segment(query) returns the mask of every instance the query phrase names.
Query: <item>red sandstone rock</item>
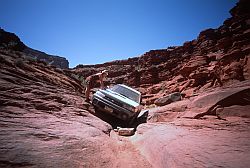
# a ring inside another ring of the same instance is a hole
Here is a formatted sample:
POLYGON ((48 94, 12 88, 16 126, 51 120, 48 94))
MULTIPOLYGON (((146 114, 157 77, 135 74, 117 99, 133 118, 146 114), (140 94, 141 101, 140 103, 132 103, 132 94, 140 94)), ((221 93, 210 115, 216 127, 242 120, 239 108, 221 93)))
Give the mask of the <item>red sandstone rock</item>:
POLYGON ((0 119, 1 130, 0 143, 0 167, 249 167, 250 148, 249 139, 249 73, 249 55, 250 51, 249 36, 249 0, 241 0, 237 7, 231 10, 232 17, 226 20, 219 28, 202 31, 197 39, 184 43, 184 45, 160 50, 152 50, 139 57, 93 65, 80 65, 71 70, 62 70, 47 66, 42 62, 33 62, 29 60, 23 60, 25 53, 12 51, 0 51, 0 108, 1 112, 0 119), (105 69, 109 71, 108 83, 124 83, 134 86, 143 93, 143 103, 152 108, 155 100, 177 90, 186 95, 184 100, 172 103, 166 106, 150 109, 148 122, 139 126, 135 135, 129 138, 117 136, 111 129, 110 125, 91 114, 95 114, 94 110, 90 104, 85 102, 79 76, 85 77, 105 69), (224 86, 214 85, 211 77, 213 66, 220 64, 220 77, 224 86), (139 82, 135 77, 134 70, 138 70, 141 74, 139 82))
MULTIPOLYGON (((239 59, 246 60, 249 54, 249 37, 250 25, 249 10, 244 7, 238 7, 233 8, 231 12, 233 16, 225 21, 223 25, 216 29, 208 29, 201 32, 197 39, 187 42, 182 46, 174 47, 170 47, 166 49, 158 50, 152 50, 146 53, 141 56, 126 60, 117 61, 91 66, 79 66, 73 71, 77 71, 85 77, 91 74, 99 71, 104 68, 110 70, 110 74, 109 83, 125 83, 133 86, 145 88, 144 84, 154 85, 163 82, 172 80, 181 74, 184 77, 177 80, 175 86, 170 86, 166 85, 164 86, 172 91, 180 89, 183 91, 194 87, 205 88, 214 87, 207 84, 211 83, 211 71, 203 71, 207 68, 208 69, 213 66, 212 62, 221 62, 221 72, 230 70, 229 74, 233 74, 226 78, 227 74, 221 74, 222 82, 227 82, 223 85, 227 85, 235 81, 242 80, 242 75, 244 79, 248 79, 248 61, 241 65, 243 69, 243 76, 241 70, 233 71, 236 69, 227 67, 241 60, 239 59), (138 69, 140 73, 140 82, 133 77, 133 70, 138 69), (194 83, 188 87, 182 87, 184 84, 179 82, 189 81, 187 80, 194 79, 194 83)), ((241 4, 248 4, 248 1, 241 1, 241 4)))
POLYGON ((153 167, 193 167, 194 165, 200 167, 205 167, 209 165, 213 167, 245 167, 249 165, 248 157, 250 156, 249 148, 250 144, 248 139, 250 134, 249 129, 250 113, 249 109, 250 105, 250 81, 247 81, 229 86, 223 89, 217 89, 197 95, 188 99, 172 103, 166 106, 154 108, 149 110, 149 115, 148 119, 150 123, 140 125, 137 129, 136 135, 131 140, 136 147, 140 150, 153 167), (200 119, 191 119, 198 114, 202 114, 200 119), (226 152, 230 149, 231 152, 226 152), (191 117, 189 120, 187 117, 191 117))
POLYGON ((120 142, 109 136, 112 128, 109 124, 94 116, 94 109, 90 104, 85 102, 82 86, 75 80, 62 71, 56 72, 55 69, 35 62, 29 62, 12 51, 0 51, 1 66, 0 73, 0 133, 0 167, 151 167, 150 165, 133 146, 130 142, 126 141, 120 142))

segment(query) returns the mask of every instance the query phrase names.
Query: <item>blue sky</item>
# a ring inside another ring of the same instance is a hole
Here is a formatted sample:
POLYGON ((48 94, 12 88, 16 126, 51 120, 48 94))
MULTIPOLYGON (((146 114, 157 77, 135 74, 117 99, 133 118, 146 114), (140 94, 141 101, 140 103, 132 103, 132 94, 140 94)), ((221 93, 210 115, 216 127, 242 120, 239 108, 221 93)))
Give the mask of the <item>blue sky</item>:
POLYGON ((126 59, 130 57, 138 56, 152 49, 158 49, 167 48, 168 46, 181 45, 185 42, 197 38, 200 31, 209 28, 216 28, 220 26, 226 18, 230 18, 229 10, 236 4, 237 0, 0 0, 0 26, 7 31, 17 34, 26 45, 32 48, 51 54, 66 57, 70 63, 70 67, 74 67, 79 64, 93 64, 102 63, 114 60, 126 59))

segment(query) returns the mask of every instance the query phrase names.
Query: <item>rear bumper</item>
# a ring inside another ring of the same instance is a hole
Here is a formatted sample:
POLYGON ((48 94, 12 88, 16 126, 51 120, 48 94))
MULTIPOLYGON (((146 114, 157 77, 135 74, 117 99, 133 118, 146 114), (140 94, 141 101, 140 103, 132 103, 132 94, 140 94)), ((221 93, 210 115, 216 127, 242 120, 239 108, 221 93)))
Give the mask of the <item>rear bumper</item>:
POLYGON ((108 100, 104 98, 100 97, 96 95, 94 95, 92 99, 92 104, 96 107, 102 111, 106 112, 120 119, 125 121, 130 119, 136 115, 137 115, 137 113, 130 111, 124 108, 119 106, 108 100), (112 109, 112 112, 111 110, 107 110, 107 108, 112 109))

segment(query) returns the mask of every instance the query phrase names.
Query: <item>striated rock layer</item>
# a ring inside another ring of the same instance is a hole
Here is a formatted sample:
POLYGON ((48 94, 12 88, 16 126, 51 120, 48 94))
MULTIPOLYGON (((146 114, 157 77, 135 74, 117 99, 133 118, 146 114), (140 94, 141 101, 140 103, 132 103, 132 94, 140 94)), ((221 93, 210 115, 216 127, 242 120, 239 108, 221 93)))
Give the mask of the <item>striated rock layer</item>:
POLYGON ((124 83, 140 88, 144 95, 144 103, 148 104, 152 104, 157 97, 177 91, 181 92, 187 96, 191 96, 202 91, 212 87, 225 86, 234 83, 250 79, 250 63, 250 20, 249 1, 245 0, 241 0, 239 4, 230 11, 232 17, 224 21, 223 25, 222 25, 216 29, 208 29, 201 32, 196 39, 184 43, 183 46, 168 47, 167 49, 153 50, 147 52, 139 57, 130 58, 126 60, 120 60, 94 65, 79 65, 73 70, 80 75, 87 76, 105 69, 109 70, 109 83, 124 83))
POLYGON ((0 129, 0 167, 99 167, 150 167, 150 165, 129 142, 125 141, 118 142, 110 137, 111 126, 93 115, 94 111, 92 106, 86 102, 82 93, 83 89, 79 82, 70 76, 68 71, 49 66, 43 62, 27 60, 23 53, 15 51, 0 51, 0 129), (134 162, 132 158, 136 159, 134 162))
POLYGON ((249 133, 250 121, 250 91, 249 26, 249 0, 241 0, 231 11, 232 17, 228 19, 217 29, 208 29, 200 33, 197 39, 186 43, 182 46, 150 51, 139 57, 97 65, 79 66, 72 70, 56 68, 47 64, 43 61, 31 59, 28 52, 24 52, 25 46, 16 35, 10 34, 6 41, 0 41, 0 163, 0 167, 125 167, 153 167, 157 168, 174 167, 249 167, 250 149, 249 133), (128 137, 118 136, 109 123, 114 123, 118 120, 106 122, 96 117, 97 113, 90 104, 85 102, 84 92, 84 77, 104 69, 109 69, 109 83, 125 83, 139 89, 143 94, 143 102, 149 111, 147 122, 137 126, 135 135, 128 137), (154 101, 158 105, 163 107, 156 107, 154 101))

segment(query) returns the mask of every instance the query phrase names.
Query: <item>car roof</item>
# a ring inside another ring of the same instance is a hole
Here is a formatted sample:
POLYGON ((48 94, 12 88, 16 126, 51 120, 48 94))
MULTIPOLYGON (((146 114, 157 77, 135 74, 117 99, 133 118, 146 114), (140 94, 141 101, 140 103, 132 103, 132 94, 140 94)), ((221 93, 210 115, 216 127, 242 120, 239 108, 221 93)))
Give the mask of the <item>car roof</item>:
POLYGON ((133 92, 137 92, 136 93, 141 95, 142 94, 138 91, 130 87, 123 84, 116 84, 119 85, 133 91, 133 92))

